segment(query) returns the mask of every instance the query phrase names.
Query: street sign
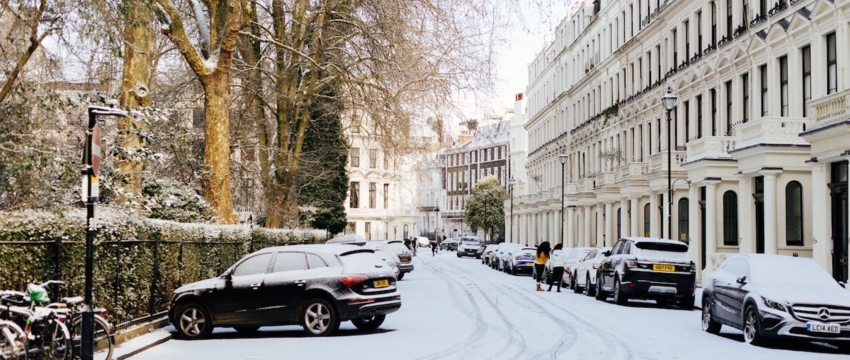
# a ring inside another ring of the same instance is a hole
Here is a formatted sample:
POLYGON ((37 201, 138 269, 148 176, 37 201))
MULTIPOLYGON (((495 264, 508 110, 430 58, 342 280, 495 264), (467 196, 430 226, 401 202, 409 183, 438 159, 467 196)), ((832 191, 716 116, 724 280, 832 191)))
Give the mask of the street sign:
MULTIPOLYGON (((99 173, 100 166, 102 154, 101 149, 101 137, 99 127, 98 125, 95 125, 92 130, 91 158, 92 164, 92 175, 96 177, 99 173)), ((96 184, 96 180, 93 184, 96 184)))

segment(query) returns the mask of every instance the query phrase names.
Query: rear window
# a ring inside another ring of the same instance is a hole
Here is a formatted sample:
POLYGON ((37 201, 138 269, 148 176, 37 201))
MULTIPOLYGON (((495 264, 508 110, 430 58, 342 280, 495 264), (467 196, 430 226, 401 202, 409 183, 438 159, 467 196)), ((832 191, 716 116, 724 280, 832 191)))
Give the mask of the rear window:
POLYGON ((690 260, 690 256, 688 252, 688 247, 684 244, 645 242, 639 242, 633 245, 637 250, 632 252, 641 257, 662 259, 669 260, 686 261, 690 260))
POLYGON ((374 269, 375 265, 379 265, 383 266, 382 261, 377 255, 371 252, 361 251, 363 252, 358 252, 343 254, 340 258, 344 266, 348 268, 357 268, 374 269))
POLYGON ((648 250, 668 252, 688 252, 688 248, 687 245, 681 244, 662 243, 650 242, 639 242, 634 245, 638 248, 642 250, 648 250))
POLYGON ((408 249, 408 248, 402 244, 398 243, 391 243, 389 247, 394 253, 399 254, 403 253, 409 250, 408 249))

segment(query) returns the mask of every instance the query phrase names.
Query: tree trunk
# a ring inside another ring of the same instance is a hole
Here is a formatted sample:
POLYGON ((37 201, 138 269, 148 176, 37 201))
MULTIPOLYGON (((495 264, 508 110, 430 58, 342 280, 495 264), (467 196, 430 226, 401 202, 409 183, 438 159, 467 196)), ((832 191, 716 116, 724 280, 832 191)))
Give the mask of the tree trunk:
POLYGON ((222 223, 235 223, 239 220, 233 210, 229 169, 230 143, 229 109, 228 96, 229 72, 223 71, 216 71, 211 74, 200 79, 205 91, 205 145, 202 184, 204 198, 219 215, 222 223))
MULTIPOLYGON (((131 109, 151 106, 151 91, 149 84, 152 77, 152 63, 155 52, 155 35, 150 25, 153 21, 152 13, 145 8, 147 3, 137 0, 124 0, 125 9, 124 34, 125 47, 120 102, 122 108, 131 109)), ((123 155, 116 159, 116 167, 124 182, 125 195, 121 196, 122 201, 135 200, 139 205, 143 186, 142 173, 144 166, 143 162, 134 160, 123 155)), ((145 123, 141 121, 136 122, 131 118, 122 118, 118 125, 120 133, 124 135, 119 144, 130 152, 137 151, 143 147, 138 132, 146 129, 145 123)))
POLYGON ((269 185, 269 189, 266 208, 267 214, 266 223, 266 227, 271 228, 275 228, 296 227, 298 223, 298 206, 295 198, 294 183, 294 177, 287 173, 282 176, 277 178, 275 182, 269 185))

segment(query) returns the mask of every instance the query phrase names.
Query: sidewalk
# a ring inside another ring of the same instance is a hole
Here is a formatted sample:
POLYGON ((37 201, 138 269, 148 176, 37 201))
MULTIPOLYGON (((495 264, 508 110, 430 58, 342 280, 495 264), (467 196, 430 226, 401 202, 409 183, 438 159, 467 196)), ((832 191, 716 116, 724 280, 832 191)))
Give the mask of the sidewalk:
POLYGON ((155 321, 143 324, 118 332, 115 336, 115 347, 112 355, 112 359, 117 360, 122 360, 127 359, 143 351, 166 342, 172 338, 172 332, 173 328, 168 325, 166 318, 162 318, 155 321))

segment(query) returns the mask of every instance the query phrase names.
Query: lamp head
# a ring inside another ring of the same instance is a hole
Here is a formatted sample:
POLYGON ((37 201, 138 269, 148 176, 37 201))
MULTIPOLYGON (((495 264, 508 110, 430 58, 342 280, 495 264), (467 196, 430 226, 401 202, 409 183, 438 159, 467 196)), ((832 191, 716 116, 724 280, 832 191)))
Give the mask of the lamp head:
POLYGON ((559 157, 559 159, 562 165, 566 163, 568 159, 568 155, 564 154, 560 154, 559 157))
POLYGON ((677 97, 674 93, 673 95, 671 88, 668 87, 666 94, 662 96, 662 101, 665 107, 668 111, 672 110, 676 105, 677 101, 677 97))

